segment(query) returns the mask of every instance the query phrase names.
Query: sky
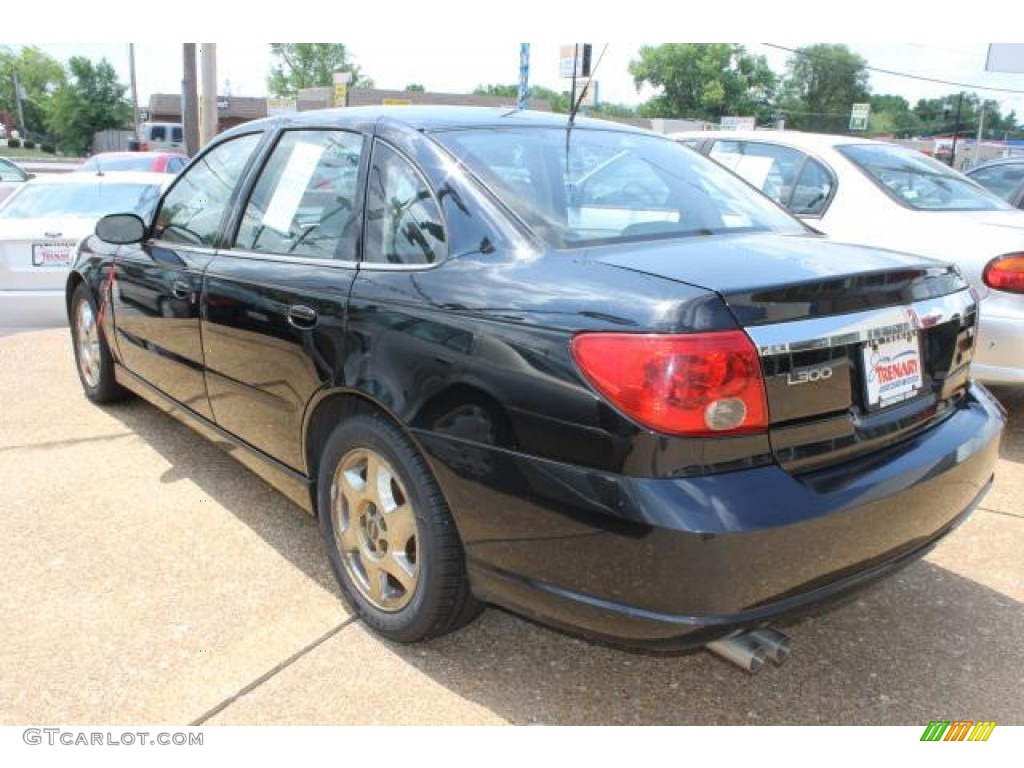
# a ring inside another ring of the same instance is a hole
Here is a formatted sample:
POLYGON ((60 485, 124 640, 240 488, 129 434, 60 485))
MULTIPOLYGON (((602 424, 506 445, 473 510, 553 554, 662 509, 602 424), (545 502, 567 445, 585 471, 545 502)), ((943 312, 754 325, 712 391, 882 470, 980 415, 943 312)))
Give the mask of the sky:
MULTIPOLYGON (((986 42, 970 42, 971 38, 991 39, 1003 18, 1016 20, 1007 28, 1018 30, 1020 15, 1017 0, 990 0, 977 11, 961 6, 947 13, 940 4, 897 4, 889 0, 860 0, 830 20, 823 15, 821 0, 727 0, 722 5, 701 5, 701 13, 665 10, 679 4, 639 0, 617 5, 608 0, 587 3, 520 0, 511 3, 458 0, 389 0, 387 6, 327 4, 310 0, 291 0, 285 5, 247 5, 255 11, 247 17, 232 7, 191 0, 175 0, 175 18, 195 23, 165 24, 125 17, 123 2, 99 0, 86 4, 49 0, 47 8, 53 10, 46 24, 12 25, 7 30, 31 28, 32 36, 9 36, 0 46, 37 45, 61 61, 75 55, 109 59, 126 83, 128 79, 128 40, 150 40, 135 43, 140 105, 145 106, 151 93, 179 93, 182 67, 181 43, 163 41, 165 31, 189 31, 191 36, 217 40, 218 88, 237 96, 266 96, 266 77, 272 64, 268 43, 252 41, 266 37, 310 39, 312 29, 345 42, 352 59, 381 88, 400 89, 417 82, 434 91, 466 92, 481 84, 517 82, 520 40, 531 42, 531 83, 562 91, 569 85, 558 77, 559 44, 574 39, 593 42, 595 62, 603 54, 596 74, 601 100, 636 105, 655 94, 648 87, 638 93, 626 68, 642 45, 663 42, 658 36, 700 42, 761 39, 789 48, 820 42, 844 42, 874 67, 969 84, 1012 89, 1020 93, 979 92, 983 97, 998 100, 1004 112, 1012 109, 1024 117, 1024 74, 985 73, 986 42), (929 41, 921 43, 902 42, 894 36, 929 41), (46 40, 88 40, 104 42, 50 42, 46 40)), ((871 72, 872 92, 901 94, 911 102, 955 92, 959 88, 871 72)), ((756 42, 743 43, 751 53, 765 55, 773 69, 781 75, 790 54, 756 42)))

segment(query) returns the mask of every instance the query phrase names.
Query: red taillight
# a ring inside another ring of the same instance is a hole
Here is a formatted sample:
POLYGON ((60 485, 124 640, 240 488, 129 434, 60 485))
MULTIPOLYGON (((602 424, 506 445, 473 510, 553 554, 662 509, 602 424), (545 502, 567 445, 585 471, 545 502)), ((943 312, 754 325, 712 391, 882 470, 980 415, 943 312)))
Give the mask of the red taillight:
POLYGON ((1024 253, 1015 253, 996 257, 987 264, 982 275, 984 283, 991 288, 1014 293, 1024 293, 1024 253))
POLYGON ((643 425, 659 432, 690 435, 715 435, 758 432, 767 429, 768 417, 764 384, 757 352, 749 338, 741 330, 682 335, 582 333, 572 340, 572 354, 583 374, 612 404, 643 425))

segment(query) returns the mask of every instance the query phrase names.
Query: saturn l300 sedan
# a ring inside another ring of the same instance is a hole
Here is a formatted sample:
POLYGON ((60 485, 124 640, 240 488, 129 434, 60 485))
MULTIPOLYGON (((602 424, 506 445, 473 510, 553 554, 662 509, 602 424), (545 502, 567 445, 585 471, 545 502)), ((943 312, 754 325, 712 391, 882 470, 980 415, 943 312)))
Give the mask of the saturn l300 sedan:
POLYGON ((371 628, 394 641, 419 641, 466 625, 489 601, 572 632, 623 645, 672 650, 715 642, 727 650, 777 648, 767 625, 862 587, 920 556, 963 521, 991 485, 1005 416, 972 375, 978 301, 956 267, 924 258, 828 242, 716 164, 666 138, 614 124, 526 112, 412 107, 333 110, 251 122, 220 135, 164 193, 152 224, 129 213, 105 217, 81 247, 65 291, 77 366, 86 397, 106 405, 134 392, 220 443, 318 518, 328 557, 346 599, 371 628))

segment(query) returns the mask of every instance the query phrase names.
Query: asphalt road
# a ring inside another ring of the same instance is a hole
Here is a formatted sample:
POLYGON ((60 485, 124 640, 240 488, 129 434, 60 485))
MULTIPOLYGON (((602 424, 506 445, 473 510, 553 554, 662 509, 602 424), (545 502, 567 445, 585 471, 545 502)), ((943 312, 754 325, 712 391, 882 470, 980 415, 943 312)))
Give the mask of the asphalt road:
POLYGON ((998 391, 1011 416, 994 490, 973 517, 928 557, 834 610, 789 626, 794 652, 787 664, 752 677, 704 651, 670 658, 638 655, 584 643, 494 609, 455 635, 417 646, 402 647, 379 640, 348 615, 325 561, 314 521, 215 446, 141 401, 104 409, 91 406, 80 393, 66 328, 0 333, 0 637, 0 724, 704 724, 924 724, 933 719, 991 719, 1003 724, 1024 724, 1024 678, 1019 639, 1024 633, 1024 392, 998 391))

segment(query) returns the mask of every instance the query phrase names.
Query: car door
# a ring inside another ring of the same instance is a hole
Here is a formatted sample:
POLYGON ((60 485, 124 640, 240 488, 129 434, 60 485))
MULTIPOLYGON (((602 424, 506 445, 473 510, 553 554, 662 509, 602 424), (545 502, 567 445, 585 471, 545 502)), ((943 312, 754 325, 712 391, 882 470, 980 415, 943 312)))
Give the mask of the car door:
POLYGON ((361 191, 365 138, 358 132, 321 128, 282 130, 232 227, 230 247, 220 250, 204 276, 202 332, 206 351, 207 385, 216 424, 296 471, 304 471, 302 424, 305 409, 317 390, 333 381, 341 365, 348 297, 356 271, 362 215, 361 191))
POLYGON ((264 134, 250 133, 221 142, 204 154, 186 173, 179 177, 161 200, 147 241, 136 247, 123 249, 117 262, 113 294, 118 349, 127 368, 174 399, 206 418, 212 418, 203 372, 204 358, 199 324, 201 276, 214 254, 237 185, 264 134))

